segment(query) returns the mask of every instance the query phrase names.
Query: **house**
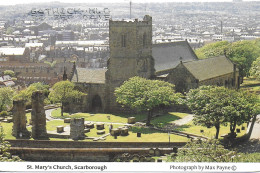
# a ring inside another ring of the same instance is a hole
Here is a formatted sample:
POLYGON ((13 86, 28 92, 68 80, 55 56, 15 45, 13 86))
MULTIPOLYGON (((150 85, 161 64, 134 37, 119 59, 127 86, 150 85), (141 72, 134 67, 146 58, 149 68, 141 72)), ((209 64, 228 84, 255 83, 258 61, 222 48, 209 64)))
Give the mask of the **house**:
POLYGON ((27 48, 18 48, 9 47, 5 48, 0 48, 0 60, 3 61, 15 61, 24 62, 29 61, 29 49, 27 48))
POLYGON ((11 77, 8 75, 3 75, 5 76, 0 76, 0 87, 10 87, 15 86, 15 84, 11 77))

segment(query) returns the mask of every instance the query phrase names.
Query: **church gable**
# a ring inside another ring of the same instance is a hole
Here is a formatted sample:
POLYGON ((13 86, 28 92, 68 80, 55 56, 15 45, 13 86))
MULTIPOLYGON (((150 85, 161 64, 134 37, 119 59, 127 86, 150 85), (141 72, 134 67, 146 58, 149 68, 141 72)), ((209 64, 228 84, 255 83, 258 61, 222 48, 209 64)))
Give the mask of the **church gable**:
POLYGON ((167 71, 167 70, 175 68, 179 63, 181 58, 183 62, 186 61, 196 60, 198 59, 196 55, 192 49, 187 41, 181 41, 179 42, 167 43, 153 44, 152 51, 152 55, 154 59, 155 63, 155 66, 156 74, 162 74, 162 71, 167 71))
POLYGON ((175 90, 178 92, 184 92, 192 88, 196 88, 198 85, 198 79, 196 79, 192 73, 184 66, 182 62, 180 62, 180 64, 176 67, 170 71, 166 78, 166 81, 174 84, 175 86, 175 90))

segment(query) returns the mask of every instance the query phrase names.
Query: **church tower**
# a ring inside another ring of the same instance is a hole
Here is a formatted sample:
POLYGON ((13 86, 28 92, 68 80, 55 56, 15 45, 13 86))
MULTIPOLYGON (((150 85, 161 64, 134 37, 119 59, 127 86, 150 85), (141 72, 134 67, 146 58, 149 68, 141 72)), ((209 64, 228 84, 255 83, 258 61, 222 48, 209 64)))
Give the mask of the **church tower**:
POLYGON ((148 78, 152 78, 155 72, 154 65, 154 60, 152 56, 152 17, 145 15, 142 22, 137 19, 133 21, 109 21, 109 35, 110 57, 108 61, 106 76, 107 92, 109 92, 108 100, 108 104, 111 111, 113 111, 114 107, 118 107, 114 93, 115 88, 120 86, 125 81, 132 77, 137 76, 148 78))

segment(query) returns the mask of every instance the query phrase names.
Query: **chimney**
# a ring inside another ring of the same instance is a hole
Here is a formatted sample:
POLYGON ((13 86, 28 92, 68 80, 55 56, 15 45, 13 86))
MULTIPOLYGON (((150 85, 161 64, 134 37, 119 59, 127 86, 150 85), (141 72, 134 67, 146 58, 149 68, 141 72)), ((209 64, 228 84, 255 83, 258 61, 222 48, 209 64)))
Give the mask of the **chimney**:
POLYGON ((182 59, 184 58, 180 57, 179 59, 181 64, 182 64, 182 59))

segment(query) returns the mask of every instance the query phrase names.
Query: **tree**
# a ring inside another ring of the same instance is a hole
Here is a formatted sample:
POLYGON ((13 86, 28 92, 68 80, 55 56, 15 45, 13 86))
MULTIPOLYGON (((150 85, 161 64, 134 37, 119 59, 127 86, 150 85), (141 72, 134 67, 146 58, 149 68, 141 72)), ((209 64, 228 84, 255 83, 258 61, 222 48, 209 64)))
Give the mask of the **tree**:
POLYGON ((52 88, 52 90, 49 95, 49 99, 54 102, 58 102, 61 103, 61 116, 63 116, 63 107, 65 102, 70 102, 74 100, 75 99, 80 98, 85 94, 75 89, 75 84, 69 81, 59 81, 61 82, 57 82, 52 88))
POLYGON ((249 71, 252 65, 253 61, 255 61, 258 56, 259 58, 260 54, 260 39, 255 39, 257 40, 248 41, 248 40, 233 42, 234 43, 229 43, 226 41, 222 41, 214 43, 208 44, 200 48, 195 51, 197 55, 200 59, 208 58, 216 56, 225 56, 237 64, 240 71, 240 77, 249 76, 249 71))
POLYGON ((203 59, 212 57, 224 55, 225 54, 225 50, 230 44, 229 42, 225 41, 219 41, 219 42, 208 44, 196 50, 195 51, 195 52, 199 59, 203 59))
POLYGON ((7 110, 11 108, 12 106, 14 91, 13 92, 12 88, 8 87, 3 87, 5 88, 0 88, 0 112, 4 110, 7 110))
POLYGON ((6 34, 9 35, 13 33, 14 32, 14 28, 10 27, 8 27, 6 31, 6 34))
POLYGON ((39 90, 39 91, 43 91, 44 95, 47 97, 49 93, 49 85, 44 85, 43 83, 37 82, 39 83, 34 83, 32 84, 27 88, 21 91, 17 94, 14 97, 15 100, 20 100, 22 99, 26 101, 27 105, 30 105, 31 103, 31 99, 32 93, 39 90))
POLYGON ((229 46, 226 48, 225 53, 226 51, 226 56, 238 65, 240 70, 240 74, 242 77, 251 75, 250 74, 249 71, 252 65, 253 61, 255 61, 258 56, 259 58, 260 54, 260 47, 256 45, 257 40, 253 41, 249 41, 245 40, 243 41, 238 41, 233 43, 229 46))
POLYGON ((258 57, 252 64, 250 71, 250 75, 254 77, 256 77, 257 80, 260 80, 260 57, 258 57))
POLYGON ((17 161, 21 161, 21 159, 17 156, 13 156, 9 153, 10 147, 9 142, 5 141, 4 138, 3 128, 0 124, 0 162, 6 162, 17 161))
POLYGON ((47 64, 52 68, 54 68, 57 63, 57 61, 50 62, 48 61, 44 61, 45 64, 47 64))
POLYGON ((244 123, 249 123, 251 119, 255 116, 260 113, 259 105, 258 104, 258 100, 256 96, 246 91, 237 91, 228 89, 227 91, 229 95, 229 99, 227 103, 226 102, 223 108, 222 106, 222 111, 223 113, 226 117, 226 121, 230 123, 230 130, 231 134, 235 134, 235 130, 237 125, 241 125, 244 123))
POLYGON ((220 125, 225 123, 225 116, 222 111, 222 108, 228 100, 227 100, 229 96, 227 92, 227 89, 223 87, 209 86, 202 86, 197 89, 193 89, 188 92, 186 99, 186 103, 195 115, 194 118, 194 123, 197 124, 208 127, 209 128, 213 126, 216 128, 216 133, 215 138, 218 139, 219 132, 220 128, 220 125))
POLYGON ((115 90, 116 101, 121 104, 132 108, 141 111, 147 111, 148 113, 146 125, 150 125, 150 121, 153 112, 156 107, 162 105, 169 105, 171 104, 179 98, 179 94, 176 94, 174 90, 174 85, 167 82, 156 80, 150 80, 139 77, 133 77, 126 81, 119 87, 115 90))
POLYGON ((204 141, 197 140, 195 141, 189 142, 181 149, 179 149, 177 154, 173 153, 169 157, 168 161, 173 162, 259 162, 260 160, 260 153, 249 154, 239 153, 238 152, 226 149, 219 143, 219 141, 210 139, 212 140, 204 141))
POLYGON ((14 77, 15 76, 15 72, 11 70, 5 70, 4 73, 4 75, 9 75, 10 77, 14 77))
POLYGON ((259 105, 256 96, 247 92, 243 91, 238 91, 222 87, 212 86, 202 86, 197 89, 190 90, 187 96, 187 104, 195 115, 194 120, 195 124, 199 124, 203 126, 210 127, 214 126, 216 129, 216 133, 215 138, 217 139, 219 134, 220 126, 221 124, 226 125, 230 122, 230 131, 233 135, 237 125, 240 125, 246 122, 248 122, 253 118, 259 113, 259 105))

